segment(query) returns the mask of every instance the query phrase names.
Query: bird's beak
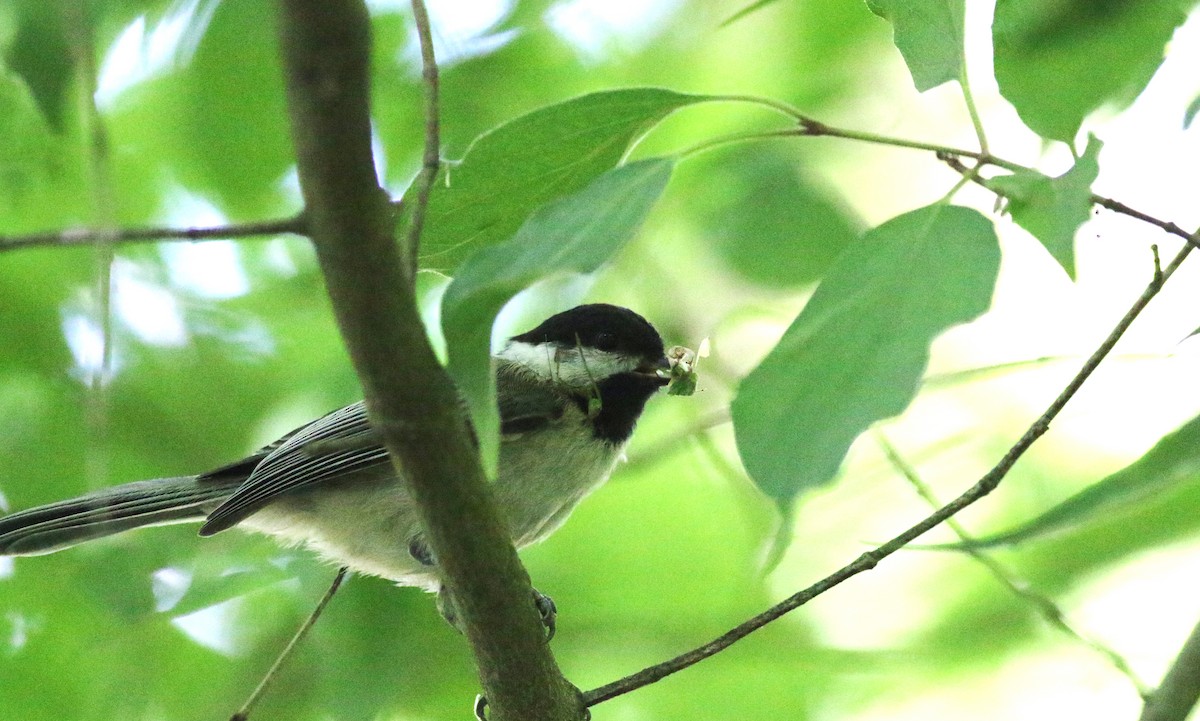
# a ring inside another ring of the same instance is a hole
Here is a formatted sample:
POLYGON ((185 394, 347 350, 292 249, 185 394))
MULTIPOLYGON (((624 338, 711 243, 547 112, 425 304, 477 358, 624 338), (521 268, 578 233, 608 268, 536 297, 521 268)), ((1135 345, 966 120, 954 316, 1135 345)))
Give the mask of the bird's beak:
POLYGON ((659 385, 665 386, 671 381, 671 364, 667 358, 664 356, 652 362, 645 363, 637 368, 635 372, 658 381, 659 385))

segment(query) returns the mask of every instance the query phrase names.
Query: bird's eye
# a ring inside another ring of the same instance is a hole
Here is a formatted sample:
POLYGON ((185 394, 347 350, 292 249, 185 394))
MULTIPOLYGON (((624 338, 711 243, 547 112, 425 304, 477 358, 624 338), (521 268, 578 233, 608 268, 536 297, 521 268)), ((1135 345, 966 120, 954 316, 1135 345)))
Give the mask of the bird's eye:
POLYGON ((596 348, 603 351, 611 351, 615 349, 617 343, 615 334, 604 332, 599 332, 594 338, 592 344, 596 348))

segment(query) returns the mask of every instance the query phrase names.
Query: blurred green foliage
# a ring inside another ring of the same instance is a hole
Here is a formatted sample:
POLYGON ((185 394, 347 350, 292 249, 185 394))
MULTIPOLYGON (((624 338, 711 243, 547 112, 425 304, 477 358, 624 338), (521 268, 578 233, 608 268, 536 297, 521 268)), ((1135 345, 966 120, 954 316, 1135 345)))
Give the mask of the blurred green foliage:
MULTIPOLYGON (((714 338, 696 396, 653 401, 622 469, 553 539, 524 553, 536 586, 555 597, 563 614, 554 649, 569 678, 586 689, 698 645, 827 573, 927 511, 855 435, 909 403, 933 336, 986 308, 997 269, 992 229, 979 212, 936 204, 959 178, 881 164, 845 141, 789 139, 731 145, 678 159, 669 185, 638 233, 594 280, 540 284, 501 318, 510 331, 584 297, 627 304, 653 320, 672 345, 714 338), (740 381, 770 353, 820 280, 836 341, 797 344, 794 330, 739 397, 750 427, 767 420, 770 440, 742 454, 775 467, 756 481, 794 505, 795 528, 781 529, 774 505, 745 474, 725 415, 740 381), (940 231, 887 256, 870 253, 897 204, 940 231), (764 549, 783 529, 796 538, 776 572, 762 574, 764 549), (854 273, 881 273, 889 293, 854 273), (820 450, 819 472, 801 465, 820 450)), ((723 26, 746 2, 652 2, 625 21, 584 2, 517 0, 485 26, 466 30, 465 11, 451 2, 434 5, 442 57, 444 157, 453 160, 434 194, 429 241, 453 249, 463 221, 498 249, 547 201, 571 196, 627 156, 653 164, 716 137, 789 127, 792 122, 743 103, 690 103, 720 93, 769 96, 846 127, 892 133, 901 116, 921 113, 947 86, 916 97, 899 63, 922 89, 959 76, 964 2, 872 4, 894 27, 857 1, 775 0, 723 26), (618 89, 647 102, 622 115, 602 103, 575 117, 579 127, 531 111, 585 94, 618 89), (472 153, 505 140, 472 188, 472 153), (954 31, 929 33, 920 10, 932 8, 954 31), (538 172, 566 165, 578 172, 547 182, 538 172)), ((273 238, 204 245, 150 244, 118 247, 111 273, 111 370, 99 369, 102 300, 98 254, 87 247, 0 253, 0 507, 16 510, 125 480, 197 472, 225 462, 358 395, 310 249, 301 238, 273 238)), ((109 216, 126 226, 199 224, 289 216, 299 208, 269 3, 120 0, 64 15, 69 0, 19 0, 0 7, 0 235, 92 225, 109 216), (72 59, 89 35, 103 79, 97 101, 105 142, 87 137, 85 86, 72 59), (112 187, 96 187, 95 161, 105 164, 112 187)), ((239 706, 333 575, 306 553, 231 532, 201 541, 188 526, 139 531, 43 558, 0 560, 0 716, 22 720, 226 718, 239 706)), ((944 699, 1015 660, 1070 646, 964 557, 910 552, 695 668, 594 710, 597 718, 930 718, 914 700, 944 699)), ((431 597, 373 579, 353 578, 255 712, 255 719, 464 718, 477 684, 463 640, 435 614, 431 597)), ((1126 105, 1146 86, 1189 2, 996 3, 996 81, 1023 121, 1047 139, 1071 141, 1096 107, 1126 105)), ((1166 478, 1128 468, 1117 475, 1137 491, 1106 497, 1122 513, 1079 515, 1070 532, 1002 555, 1039 590, 1084 595, 1094 579, 1144 554, 1196 537, 1195 444, 1161 443, 1154 467, 1189 469, 1166 478)), ((981 379, 922 393, 889 429, 948 498, 999 457, 1033 414, 1012 400, 1056 368, 1036 368, 1007 386, 981 379)), ((375 134, 382 182, 397 196, 412 179, 422 147, 421 91, 410 17, 384 3, 373 5, 375 134)), ((1059 440, 1060 454, 1036 454, 968 521, 988 529, 1035 516, 1125 463, 1059 440)), ((1066 262, 1100 144, 1077 161, 1084 179, 1043 211, 1055 234, 1054 258, 1066 262)), ((975 699, 977 718, 1021 689, 975 699)), ((1018 181, 1033 193, 1059 181, 1033 173, 1018 181)), ((925 115, 924 140, 956 145, 925 115)), ((497 261, 477 283, 487 289, 507 268, 497 261)), ((467 253, 431 267, 452 276, 467 253)), ((1135 705, 1129 683, 1105 678, 1135 705)))

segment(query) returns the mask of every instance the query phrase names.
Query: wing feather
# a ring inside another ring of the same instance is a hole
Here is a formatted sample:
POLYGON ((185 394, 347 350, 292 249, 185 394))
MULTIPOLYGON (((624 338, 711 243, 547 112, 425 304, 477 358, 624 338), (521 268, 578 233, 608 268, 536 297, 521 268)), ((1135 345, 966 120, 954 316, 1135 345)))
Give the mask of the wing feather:
MULTIPOLYGON (((200 530, 201 535, 211 535, 231 527, 281 496, 314 487, 359 472, 385 468, 391 462, 378 432, 370 425, 364 403, 360 401, 330 413, 268 445, 247 459, 211 472, 201 477, 216 476, 231 469, 245 470, 256 462, 246 479, 229 498, 211 513, 200 530)), ((501 361, 496 364, 499 409, 504 440, 542 429, 561 417, 567 400, 550 385, 510 363, 501 361)))
POLYGON ((364 403, 360 401, 328 414, 286 436, 282 441, 266 447, 267 452, 240 487, 210 515, 200 531, 201 535, 210 535, 231 527, 278 497, 359 471, 386 466, 390 460, 378 434, 369 424, 364 403))

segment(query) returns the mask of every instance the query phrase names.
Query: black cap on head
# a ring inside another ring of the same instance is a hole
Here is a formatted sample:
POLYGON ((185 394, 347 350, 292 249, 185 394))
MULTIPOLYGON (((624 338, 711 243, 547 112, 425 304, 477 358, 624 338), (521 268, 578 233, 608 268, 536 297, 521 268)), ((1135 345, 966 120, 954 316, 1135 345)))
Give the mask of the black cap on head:
POLYGON ((589 304, 579 306, 552 316, 530 331, 513 337, 511 340, 534 344, 549 342, 565 347, 573 347, 578 344, 627 355, 651 359, 661 358, 665 353, 662 338, 650 323, 641 316, 626 308, 608 304, 589 304))

